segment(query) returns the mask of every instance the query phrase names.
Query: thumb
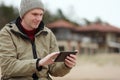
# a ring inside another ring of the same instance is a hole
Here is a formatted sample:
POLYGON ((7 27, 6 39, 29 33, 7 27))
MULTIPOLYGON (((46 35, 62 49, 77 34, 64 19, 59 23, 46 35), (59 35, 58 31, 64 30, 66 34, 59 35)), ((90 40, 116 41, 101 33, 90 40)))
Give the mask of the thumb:
POLYGON ((56 58, 59 54, 61 52, 54 52, 49 55, 51 58, 56 58))
POLYGON ((77 52, 76 55, 80 52, 77 50, 74 51, 77 52))

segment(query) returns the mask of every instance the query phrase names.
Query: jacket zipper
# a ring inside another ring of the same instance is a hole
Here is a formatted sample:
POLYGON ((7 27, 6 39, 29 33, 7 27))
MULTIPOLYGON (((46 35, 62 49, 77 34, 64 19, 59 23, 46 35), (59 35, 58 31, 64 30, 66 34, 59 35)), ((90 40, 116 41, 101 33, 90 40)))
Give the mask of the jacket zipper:
MULTIPOLYGON (((36 59, 37 59, 37 55, 36 48, 35 41, 31 41, 33 54, 33 58, 36 59)), ((33 80, 38 80, 38 77, 36 73, 32 73, 34 74, 32 76, 33 80)))

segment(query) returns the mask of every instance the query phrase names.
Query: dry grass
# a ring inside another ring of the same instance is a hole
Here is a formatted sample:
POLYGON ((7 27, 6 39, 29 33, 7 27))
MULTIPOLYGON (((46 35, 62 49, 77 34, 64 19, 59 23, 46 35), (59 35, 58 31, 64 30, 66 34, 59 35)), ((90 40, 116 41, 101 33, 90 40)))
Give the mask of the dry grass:
POLYGON ((78 55, 78 63, 80 63, 80 64, 84 62, 85 64, 85 62, 88 63, 94 63, 100 65, 111 64, 115 65, 119 65, 120 67, 120 54, 99 54, 91 55, 87 55, 83 54, 85 55, 78 55))

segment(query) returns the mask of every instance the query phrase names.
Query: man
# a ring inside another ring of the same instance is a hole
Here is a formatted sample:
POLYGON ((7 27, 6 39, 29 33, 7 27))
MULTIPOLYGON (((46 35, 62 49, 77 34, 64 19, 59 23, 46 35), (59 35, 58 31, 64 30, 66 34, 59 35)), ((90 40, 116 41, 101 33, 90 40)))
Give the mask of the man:
POLYGON ((44 7, 41 1, 37 0, 21 0, 20 9, 19 11, 20 17, 19 17, 13 22, 6 24, 4 28, 0 31, 0 62, 2 74, 2 80, 52 80, 50 76, 48 75, 55 76, 63 76, 67 74, 76 63, 76 55, 71 55, 66 58, 64 62, 54 62, 54 59, 59 55, 59 51, 55 36, 54 35, 44 24, 42 21, 43 16, 44 12, 44 7))

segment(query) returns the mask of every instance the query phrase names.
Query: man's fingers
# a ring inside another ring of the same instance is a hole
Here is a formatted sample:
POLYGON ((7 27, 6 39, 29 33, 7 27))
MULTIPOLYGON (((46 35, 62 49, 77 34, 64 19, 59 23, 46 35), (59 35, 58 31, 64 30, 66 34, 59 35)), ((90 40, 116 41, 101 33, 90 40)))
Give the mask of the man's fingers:
POLYGON ((59 54, 61 52, 55 52, 50 54, 50 58, 56 58, 59 54))

